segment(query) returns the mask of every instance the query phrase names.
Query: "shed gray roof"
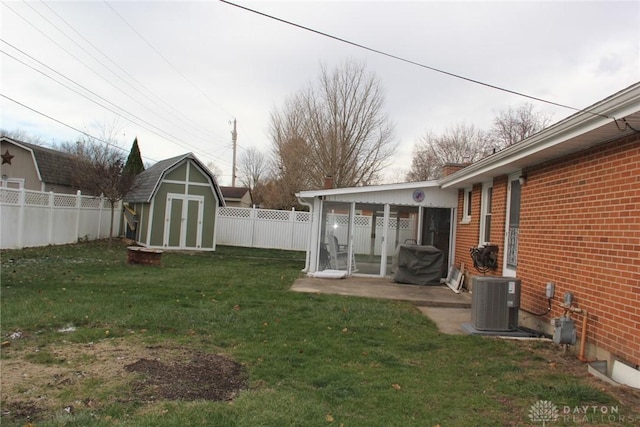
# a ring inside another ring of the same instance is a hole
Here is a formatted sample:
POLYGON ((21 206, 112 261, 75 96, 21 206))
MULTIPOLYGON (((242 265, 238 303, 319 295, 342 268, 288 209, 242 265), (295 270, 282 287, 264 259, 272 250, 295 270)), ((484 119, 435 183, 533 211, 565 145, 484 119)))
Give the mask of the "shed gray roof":
POLYGON ((196 163, 203 173, 207 175, 214 187, 220 206, 224 206, 224 198, 214 175, 191 153, 187 153, 179 156, 159 161, 139 174, 136 178, 135 188, 128 194, 124 197, 124 201, 132 203, 147 203, 151 201, 158 187, 168 170, 174 167, 180 163, 189 159, 196 163))
POLYGON ((74 156, 70 154, 14 139, 6 136, 2 136, 2 140, 16 145, 32 152, 42 181, 49 184, 63 185, 73 187, 73 177, 74 171, 77 167, 77 163, 74 156))

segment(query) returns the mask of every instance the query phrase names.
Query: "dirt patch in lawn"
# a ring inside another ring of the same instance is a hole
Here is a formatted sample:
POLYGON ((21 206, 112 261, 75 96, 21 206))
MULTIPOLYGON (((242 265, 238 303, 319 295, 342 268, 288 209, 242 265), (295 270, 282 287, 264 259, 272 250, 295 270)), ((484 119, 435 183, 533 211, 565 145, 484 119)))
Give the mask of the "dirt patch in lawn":
POLYGON ((148 346, 135 340, 112 339, 88 344, 51 344, 41 348, 3 348, 1 371, 2 381, 2 421, 30 422, 52 418, 59 414, 72 413, 80 408, 97 408, 115 403, 149 404, 159 400, 195 400, 228 401, 233 399, 239 391, 246 387, 247 382, 243 367, 225 355, 194 351, 188 348, 175 346, 148 346))

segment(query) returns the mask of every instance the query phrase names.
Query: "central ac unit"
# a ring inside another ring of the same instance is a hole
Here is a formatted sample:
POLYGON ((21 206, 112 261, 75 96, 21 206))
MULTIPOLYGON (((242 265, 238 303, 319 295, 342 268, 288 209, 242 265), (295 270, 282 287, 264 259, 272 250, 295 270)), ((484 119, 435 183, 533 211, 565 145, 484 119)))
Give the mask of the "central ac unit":
POLYGON ((483 276, 481 277, 474 277, 472 281, 472 303, 471 318, 473 326, 478 330, 489 331, 511 331, 518 329, 518 310, 520 303, 520 295, 521 283, 520 279, 509 277, 499 277, 483 276))

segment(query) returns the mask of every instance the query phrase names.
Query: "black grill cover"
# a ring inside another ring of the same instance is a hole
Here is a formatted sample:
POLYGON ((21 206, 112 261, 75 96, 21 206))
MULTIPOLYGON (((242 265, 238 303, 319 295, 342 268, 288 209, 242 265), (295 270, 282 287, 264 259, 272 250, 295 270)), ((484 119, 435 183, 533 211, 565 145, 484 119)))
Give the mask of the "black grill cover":
POLYGON ((433 246, 429 246, 402 244, 397 246, 393 261, 393 269, 395 273, 393 278, 393 282, 420 285, 439 285, 442 277, 442 267, 444 256, 441 250, 433 246))

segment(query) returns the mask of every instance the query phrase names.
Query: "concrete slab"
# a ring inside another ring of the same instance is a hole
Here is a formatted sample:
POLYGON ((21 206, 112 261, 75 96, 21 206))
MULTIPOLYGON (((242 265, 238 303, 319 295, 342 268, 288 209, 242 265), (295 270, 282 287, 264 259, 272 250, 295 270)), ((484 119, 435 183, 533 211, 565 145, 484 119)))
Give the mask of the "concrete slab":
POLYGON ((411 302, 419 306, 425 306, 459 308, 471 308, 471 295, 467 293, 455 294, 447 285, 435 286, 426 286, 399 284, 385 278, 351 277, 340 279, 324 279, 308 277, 304 277, 296 280, 290 289, 297 292, 322 293, 398 300, 411 302))
POLYGON ((465 334, 462 327, 463 324, 470 322, 471 316, 471 312, 470 308, 429 307, 418 307, 420 311, 436 323, 440 332, 447 334, 454 334, 458 335, 465 334))
POLYGON ((439 286, 423 286, 399 284, 385 278, 351 277, 340 279, 324 279, 304 277, 295 281, 291 288, 292 291, 298 292, 321 293, 397 300, 410 302, 416 305, 422 313, 426 315, 436 323, 440 331, 447 334, 463 334, 462 324, 471 321, 471 295, 466 292, 457 294, 445 285, 439 286))

